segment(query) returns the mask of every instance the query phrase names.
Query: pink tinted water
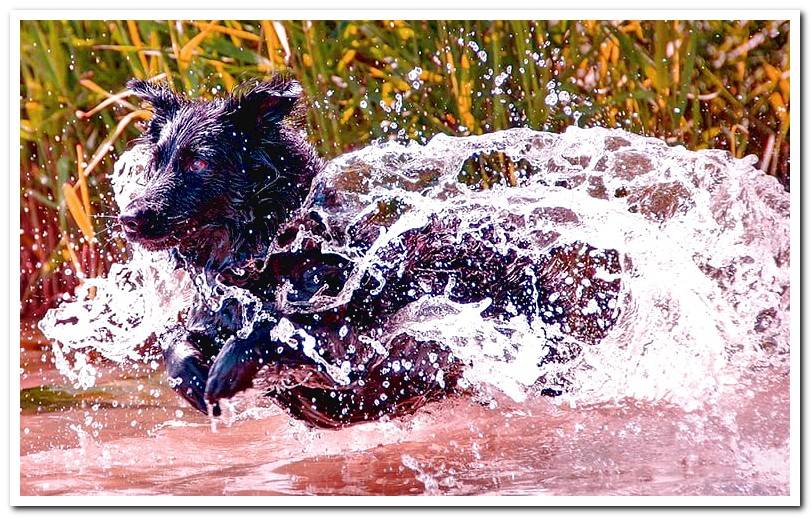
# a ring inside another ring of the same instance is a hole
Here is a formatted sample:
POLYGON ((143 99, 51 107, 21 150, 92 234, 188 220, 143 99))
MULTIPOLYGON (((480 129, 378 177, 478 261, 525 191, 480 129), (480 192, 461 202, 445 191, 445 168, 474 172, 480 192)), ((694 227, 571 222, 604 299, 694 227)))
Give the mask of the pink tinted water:
MULTIPOLYGON (((736 160, 719 151, 694 152, 616 130, 572 128, 561 136, 520 129, 466 138, 437 137, 425 146, 379 145, 337 158, 325 172, 325 184, 347 186, 328 226, 345 230, 357 214, 394 200, 409 200, 411 217, 456 213, 466 221, 458 235, 474 235, 483 220, 522 213, 528 224, 517 230, 531 242, 538 230, 559 234, 563 242, 580 241, 619 251, 624 259, 622 315, 608 339, 588 350, 572 375, 574 400, 603 401, 598 405, 573 408, 542 397, 519 403, 500 397, 493 408, 462 398, 431 405, 397 422, 377 422, 336 431, 311 431, 266 404, 254 394, 237 402, 236 411, 213 432, 208 420, 185 407, 161 382, 159 365, 149 379, 89 375, 78 360, 61 371, 92 388, 108 389, 108 396, 78 392, 63 411, 32 410, 21 415, 22 492, 28 494, 785 494, 789 493, 789 198, 780 185, 754 168, 752 159, 736 160), (527 160, 538 171, 521 190, 449 191, 467 159, 497 150, 516 162, 527 160), (359 184, 357 170, 369 172, 359 184), (428 190, 415 197, 416 184, 428 190)), ((92 314, 80 304, 63 304, 66 313, 40 326, 65 355, 88 351, 118 361, 173 314, 165 300, 183 301, 166 271, 145 255, 121 270, 154 272, 158 280, 134 290, 109 278, 97 283, 92 314), (121 331, 122 314, 138 324, 121 331), (82 324, 58 324, 70 314, 82 324), (109 338, 88 343, 88 336, 109 338)), ((475 387, 494 385, 505 393, 525 395, 524 386, 547 373, 534 362, 539 335, 511 321, 511 340, 474 312, 443 309, 436 320, 404 319, 425 340, 441 340, 470 365, 475 387)), ((23 386, 68 384, 34 356, 25 367, 23 386)), ((137 153, 121 163, 120 185, 129 188, 138 182, 124 181, 146 155, 137 153)), ((511 237, 509 250, 535 258, 544 246, 523 248, 511 237)), ((399 233, 380 232, 384 241, 399 233)))
MULTIPOLYGON (((501 398, 493 408, 464 397, 432 404, 415 415, 395 421, 365 424, 335 431, 307 429, 252 392, 241 398, 214 431, 208 418, 191 410, 164 385, 160 377, 116 379, 105 385, 121 399, 48 412, 24 411, 21 417, 21 495, 64 495, 133 494, 216 495, 332 494, 351 495, 474 494, 788 495, 789 468, 789 383, 786 371, 759 371, 715 406, 688 412, 666 403, 627 402, 574 409, 543 398, 517 403, 501 398)), ((54 378, 49 370, 26 371, 23 386, 54 378)))

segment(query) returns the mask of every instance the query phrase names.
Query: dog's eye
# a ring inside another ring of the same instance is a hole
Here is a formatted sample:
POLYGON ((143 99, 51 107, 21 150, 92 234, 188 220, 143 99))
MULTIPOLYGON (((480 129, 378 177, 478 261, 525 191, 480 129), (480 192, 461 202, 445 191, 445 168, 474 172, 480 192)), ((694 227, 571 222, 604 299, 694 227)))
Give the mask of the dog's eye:
POLYGON ((189 164, 188 169, 192 172, 200 172, 208 168, 208 164, 205 160, 199 159, 193 159, 189 164))

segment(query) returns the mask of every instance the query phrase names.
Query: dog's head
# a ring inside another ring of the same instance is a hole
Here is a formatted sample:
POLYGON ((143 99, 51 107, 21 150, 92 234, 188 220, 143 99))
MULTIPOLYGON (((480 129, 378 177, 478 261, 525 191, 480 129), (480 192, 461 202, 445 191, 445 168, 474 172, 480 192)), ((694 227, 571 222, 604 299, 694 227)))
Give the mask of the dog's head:
POLYGON ((285 156, 283 119, 291 115, 298 105, 302 89, 297 81, 281 77, 265 81, 253 81, 242 84, 231 95, 211 100, 192 100, 174 92, 167 86, 140 80, 129 81, 128 86, 133 93, 151 105, 153 116, 139 141, 151 155, 150 164, 143 175, 144 187, 142 193, 122 209, 119 220, 128 239, 152 250, 165 249, 183 243, 189 243, 250 219, 264 216, 254 211, 256 192, 272 194, 278 183, 284 183, 286 168, 296 166, 295 160, 285 156))

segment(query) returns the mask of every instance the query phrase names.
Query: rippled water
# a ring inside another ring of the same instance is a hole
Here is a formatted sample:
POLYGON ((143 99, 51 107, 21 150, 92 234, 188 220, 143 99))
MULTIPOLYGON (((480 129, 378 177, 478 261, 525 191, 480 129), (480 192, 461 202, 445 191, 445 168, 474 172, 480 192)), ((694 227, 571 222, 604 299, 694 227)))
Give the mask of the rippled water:
MULTIPOLYGON (((749 160, 734 160, 721 151, 692 152, 620 131, 570 129, 563 136, 518 129, 475 137, 436 137, 427 145, 381 144, 335 159, 318 179, 301 217, 316 213, 333 237, 323 245, 359 264, 342 293, 285 309, 316 311, 347 300, 362 274, 374 275, 398 261, 397 237, 431 221, 451 221, 455 237, 477 236, 504 253, 513 252, 549 266, 550 291, 574 317, 562 325, 520 315, 498 323, 484 316, 488 303, 458 305, 441 292, 428 292, 390 321, 379 342, 404 334, 417 341, 440 341, 465 363, 464 379, 474 394, 428 405, 414 416, 331 431, 311 430, 287 417, 255 392, 240 396, 217 424, 183 406, 165 385, 155 353, 141 346, 146 337, 169 328, 195 295, 189 278, 168 268, 162 256, 138 250, 106 278, 86 282, 76 299, 51 312, 39 326, 50 339, 64 393, 26 392, 32 402, 22 415, 22 490, 24 494, 172 493, 201 494, 787 494, 789 471, 789 200, 777 181, 758 172, 749 160), (480 190, 462 186, 472 161, 493 157, 517 186, 480 190), (571 361, 551 364, 542 362, 551 343, 579 351, 571 361), (541 397, 539 386, 566 386, 560 397, 541 397), (567 250, 555 262, 549 259, 554 248, 567 250), (598 258, 617 257, 613 268, 598 258)), ((117 168, 116 195, 120 204, 137 188, 138 149, 123 157, 117 168)), ((35 354, 25 367, 24 386, 55 378, 35 354)), ((251 303, 249 294, 231 290, 227 294, 251 303)), ((299 238, 324 239, 321 235, 303 232, 299 238)))
POLYGON ((25 416, 22 449, 22 493, 31 495, 102 494, 270 495, 279 494, 405 495, 409 494, 706 495, 771 495, 788 493, 787 379, 782 376, 714 414, 688 413, 673 405, 632 402, 575 409, 540 400, 519 404, 506 401, 495 410, 464 398, 433 404, 406 421, 364 424, 337 431, 311 431, 272 408, 251 411, 212 433, 207 418, 186 410, 177 417, 178 403, 168 393, 161 407, 74 409, 55 414, 25 416), (98 438, 88 434, 87 416, 101 425, 98 438))

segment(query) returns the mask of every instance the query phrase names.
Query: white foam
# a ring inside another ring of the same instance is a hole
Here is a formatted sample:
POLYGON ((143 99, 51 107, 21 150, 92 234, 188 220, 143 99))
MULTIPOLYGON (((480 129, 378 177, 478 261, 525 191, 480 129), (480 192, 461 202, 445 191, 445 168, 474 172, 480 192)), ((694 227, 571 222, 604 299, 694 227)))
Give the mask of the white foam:
MULTIPOLYGON (((399 218, 366 247, 333 244, 329 250, 354 259, 358 265, 340 294, 292 310, 321 310, 346 302, 365 274, 381 277, 381 253, 406 231, 423 226, 430 217, 459 219, 458 242, 466 233, 476 235, 483 222, 519 217, 523 221, 513 233, 497 229, 491 247, 539 259, 554 245, 580 242, 618 252, 623 271, 619 274, 598 268, 594 279, 621 280, 621 292, 615 303, 619 318, 600 344, 581 343, 554 325, 531 323, 521 315, 499 323, 481 317, 489 301, 466 305, 455 304, 443 293, 429 293, 401 311, 383 334, 367 337, 384 349, 389 339, 403 331, 419 339, 442 341, 466 366, 464 380, 484 391, 498 389, 521 401, 541 378, 553 384, 565 379, 571 384, 561 399, 575 405, 623 399, 668 400, 689 409, 715 398, 739 378, 741 372, 763 363, 786 363, 789 351, 788 312, 789 273, 788 196, 776 181, 755 169, 751 160, 737 160, 720 151, 693 152, 619 130, 571 128, 561 135, 518 129, 462 138, 437 135, 427 145, 380 143, 333 160, 317 181, 333 185, 349 171, 367 170, 331 211, 315 206, 331 231, 341 233, 385 202, 396 199, 402 208, 399 218), (513 188, 501 187, 480 191, 461 186, 456 180, 468 158, 496 151, 530 164, 535 173, 513 188), (551 337, 583 349, 577 360, 564 364, 543 364, 551 337), (590 191, 594 178, 603 182, 605 197, 590 191), (539 232, 557 235, 552 241, 538 241, 539 232), (576 217, 561 219, 561 210, 576 217)), ((92 349, 115 361, 138 360, 137 346, 149 335, 169 329, 195 294, 187 277, 166 267, 165 255, 136 250, 128 263, 116 265, 106 279, 86 280, 74 299, 49 312, 40 325, 60 353, 60 370, 84 387, 90 383, 87 363, 72 353, 92 349)), ((116 169, 116 199, 123 203, 133 193, 135 169, 142 159, 137 148, 123 155, 116 169)), ((229 295, 259 302, 248 294, 230 287, 229 295)), ((347 366, 331 364, 329 370, 342 379, 347 366)), ((594 299, 583 314, 594 312, 594 299)))

